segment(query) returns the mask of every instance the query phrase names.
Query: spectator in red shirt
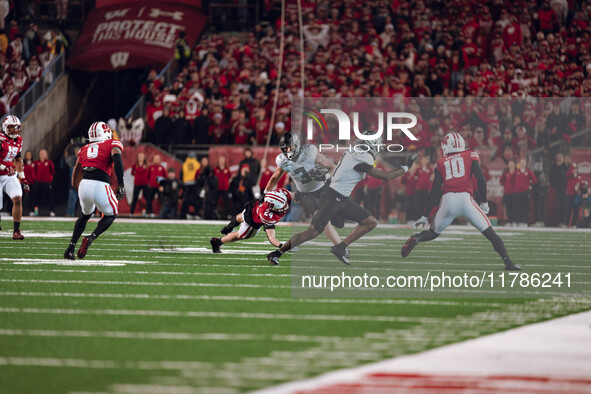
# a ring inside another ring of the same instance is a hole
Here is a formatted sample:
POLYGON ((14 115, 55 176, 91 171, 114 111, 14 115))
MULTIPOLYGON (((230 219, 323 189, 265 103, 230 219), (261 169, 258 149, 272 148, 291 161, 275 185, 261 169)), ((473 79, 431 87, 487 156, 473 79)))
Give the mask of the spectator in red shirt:
POLYGON ((153 210, 153 201, 155 197, 159 195, 159 182, 167 177, 167 171, 161 163, 161 159, 159 154, 155 154, 152 158, 152 164, 148 168, 148 193, 146 193, 146 211, 151 217, 155 217, 153 210))
POLYGON ((220 156, 218 159, 218 163, 216 168, 214 170, 214 174, 218 180, 218 198, 222 200, 223 205, 222 218, 225 218, 230 211, 229 188, 231 178, 231 174, 230 170, 226 166, 226 160, 225 156, 220 156))
POLYGON ((208 129, 208 134, 210 141, 214 144, 225 144, 229 142, 229 129, 227 125, 223 123, 223 113, 217 113, 213 115, 213 124, 210 125, 208 129))
POLYGON ((24 167, 25 178, 29 181, 30 185, 31 193, 23 193, 23 205, 24 209, 23 214, 26 215, 28 211, 31 216, 33 213, 33 207, 34 201, 33 197, 35 194, 35 171, 33 155, 31 150, 25 152, 23 163, 24 167))
POLYGON ((148 163, 145 155, 142 151, 137 154, 136 160, 132 166, 131 174, 134 176, 134 180, 133 199, 132 199, 130 215, 133 216, 135 211, 135 208, 139 198, 140 192, 142 193, 142 196, 145 200, 150 193, 148 185, 148 163))
POLYGON ((407 198, 406 209, 406 223, 413 222, 418 218, 418 212, 416 201, 416 184, 415 173, 417 169, 417 166, 412 166, 408 172, 404 174, 401 181, 406 187, 406 194, 407 198))
POLYGON ((583 180, 581 176, 578 172, 577 164, 573 162, 566 174, 567 182, 566 192, 565 207, 565 218, 564 223, 568 226, 576 226, 578 221, 579 211, 578 206, 575 213, 575 208, 574 203, 580 184, 582 184, 583 180), (572 221, 571 218, 571 213, 572 215, 572 221))
POLYGON ((520 227, 528 227, 529 209, 530 191, 532 188, 538 181, 534 173, 527 168, 527 162, 525 158, 522 158, 519 163, 518 169, 514 173, 513 178, 515 198, 515 207, 516 219, 520 227))
POLYGON ((427 203, 432 183, 432 179, 433 171, 429 164, 429 158, 425 155, 420 158, 420 164, 414 173, 414 179, 416 187, 417 213, 423 212, 423 211, 427 203))
POLYGON ((511 140, 511 145, 514 152, 519 157, 524 157, 527 151, 536 147, 537 145, 534 139, 526 133, 526 130, 524 126, 518 126, 516 130, 518 135, 511 140))
POLYGON ((507 164, 507 168, 503 173, 501 177, 500 182, 504 187, 504 191, 503 202, 505 206, 506 211, 507 223, 506 225, 511 226, 516 226, 515 203, 515 197, 514 193, 515 189, 514 179, 515 169, 515 164, 513 160, 509 160, 507 164))
POLYGON ((39 152, 39 160, 34 162, 35 177, 36 183, 34 200, 35 212, 38 213, 39 206, 47 204, 49 208, 49 216, 55 216, 52 195, 52 183, 55 172, 55 168, 53 162, 48 159, 46 150, 42 148, 39 152))
POLYGON ((558 24, 558 19, 555 11, 551 8, 549 0, 544 0, 541 8, 538 12, 538 16, 539 26, 540 30, 547 34, 555 32, 557 28, 558 24))

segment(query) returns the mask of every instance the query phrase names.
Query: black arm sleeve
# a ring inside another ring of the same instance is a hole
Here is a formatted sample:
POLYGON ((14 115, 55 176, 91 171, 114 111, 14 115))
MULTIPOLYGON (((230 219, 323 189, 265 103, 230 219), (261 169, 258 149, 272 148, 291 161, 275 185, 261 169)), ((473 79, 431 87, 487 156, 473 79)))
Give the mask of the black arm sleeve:
POLYGON ((487 202, 487 187, 486 180, 483 173, 478 161, 473 161, 471 166, 471 170, 473 175, 476 179, 478 188, 477 199, 477 203, 482 203, 487 202))
POLYGON ((359 163, 353 167, 354 170, 358 172, 368 172, 370 169, 375 168, 372 165, 365 163, 359 163))
POLYGON ((423 212, 423 216, 428 217, 433 208, 438 205, 440 200, 442 196, 442 190, 443 180, 440 173, 436 170, 435 173, 432 187, 427 203, 423 212))
POLYGON ((121 154, 117 153, 112 156, 112 157, 114 164, 114 168, 118 183, 122 187, 124 183, 123 178, 124 169, 123 171, 123 165, 122 161, 121 154))

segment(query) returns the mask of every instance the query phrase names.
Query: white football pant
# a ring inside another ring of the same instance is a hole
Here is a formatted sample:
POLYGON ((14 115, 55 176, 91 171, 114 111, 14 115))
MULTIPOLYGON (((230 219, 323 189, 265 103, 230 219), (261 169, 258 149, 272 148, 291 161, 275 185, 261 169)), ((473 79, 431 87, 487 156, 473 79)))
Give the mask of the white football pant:
POLYGON ((22 190, 21 185, 18 179, 16 174, 11 176, 5 175, 0 176, 0 211, 3 206, 3 193, 6 193, 11 200, 15 197, 22 197, 22 190))
POLYGON ((432 228, 435 233, 440 234, 458 217, 463 217, 469 220, 469 222, 481 232, 491 226, 489 219, 469 193, 465 192, 460 193, 452 192, 448 192, 442 196, 440 205, 435 215, 432 228))
POLYGON ((118 214, 118 202, 110 185, 106 183, 94 180, 83 179, 79 185, 78 193, 83 214, 86 215, 91 215, 97 207, 105 216, 112 216, 118 214))

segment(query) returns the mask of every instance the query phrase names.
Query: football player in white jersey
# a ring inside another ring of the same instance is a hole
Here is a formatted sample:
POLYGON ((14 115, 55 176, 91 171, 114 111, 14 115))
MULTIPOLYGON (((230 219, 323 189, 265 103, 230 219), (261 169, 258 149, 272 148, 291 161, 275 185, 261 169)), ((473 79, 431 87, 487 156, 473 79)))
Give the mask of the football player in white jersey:
MULTIPOLYGON (((286 132, 281 137, 279 143, 282 153, 278 154, 276 158, 277 169, 269 180, 263 192, 267 193, 274 190, 283 175, 287 172, 295 184, 296 192, 295 199, 299 201, 309 214, 313 215, 318 209, 320 196, 324 187, 328 186, 327 178, 334 170, 336 166, 332 161, 318 151, 316 146, 308 144, 302 146, 298 135, 292 132, 286 132)), ((341 242, 338 234, 332 225, 328 223, 323 232, 335 246, 341 242)))
MULTIPOLYGON (((375 228, 378 222, 367 209, 360 206, 350 196, 357 183, 365 178, 367 174, 385 181, 395 179, 408 171, 418 156, 416 153, 412 154, 402 168, 389 171, 384 171, 374 166, 375 158, 380 152, 380 148, 383 144, 381 137, 373 140, 357 140, 355 149, 344 152, 334 171, 329 186, 321 193, 318 211, 314 216, 310 227, 305 231, 295 235, 280 248, 268 254, 267 259, 272 265, 277 265, 282 254, 294 247, 315 238, 320 234, 331 219, 338 217, 359 223, 348 236, 340 243, 331 247, 331 252, 344 264, 350 265, 349 257, 350 253, 348 247, 352 243, 375 228)), ((368 136, 373 133, 365 132, 368 136)))

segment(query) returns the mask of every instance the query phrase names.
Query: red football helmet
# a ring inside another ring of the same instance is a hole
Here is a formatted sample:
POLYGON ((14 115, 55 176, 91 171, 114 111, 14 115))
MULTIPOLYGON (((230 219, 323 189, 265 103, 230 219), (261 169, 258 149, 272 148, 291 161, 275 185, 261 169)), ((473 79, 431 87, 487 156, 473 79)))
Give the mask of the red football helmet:
POLYGON ((21 131, 21 123, 19 118, 13 115, 7 115, 2 122, 2 130, 9 138, 14 139, 20 135, 21 131))

